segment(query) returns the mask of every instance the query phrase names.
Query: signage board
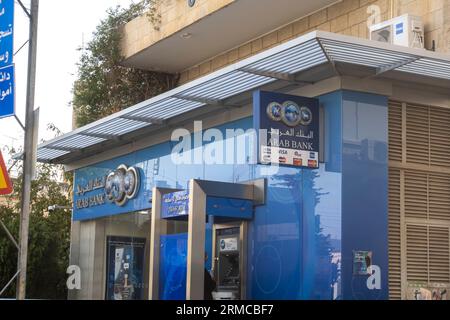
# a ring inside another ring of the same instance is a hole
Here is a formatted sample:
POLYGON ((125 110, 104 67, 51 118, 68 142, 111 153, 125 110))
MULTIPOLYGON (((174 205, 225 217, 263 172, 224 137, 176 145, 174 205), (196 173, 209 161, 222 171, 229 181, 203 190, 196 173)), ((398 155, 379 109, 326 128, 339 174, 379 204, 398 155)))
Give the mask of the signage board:
POLYGON ((258 133, 258 164, 273 164, 284 166, 315 169, 319 167, 319 100, 310 98, 295 96, 272 92, 256 91, 254 94, 254 126, 258 133))
POLYGON ((13 189, 11 181, 9 177, 5 163, 2 155, 0 151, 0 195, 8 195, 12 193, 13 189))
POLYGON ((99 168, 94 167, 76 171, 75 175, 74 192, 74 221, 94 219, 101 217, 149 209, 151 205, 148 200, 145 202, 145 196, 142 190, 142 179, 141 170, 137 167, 122 165, 108 169, 107 166, 99 168))
POLYGON ((14 33, 14 0, 0 0, 0 68, 11 65, 13 63, 13 59, 14 51, 13 53, 14 33))
POLYGON ((189 191, 185 190, 186 191, 182 191, 166 194, 162 196, 161 217, 165 219, 181 218, 189 216, 189 191))
POLYGON ((0 118, 12 116, 15 114, 15 95, 14 72, 14 65, 0 68, 0 118))

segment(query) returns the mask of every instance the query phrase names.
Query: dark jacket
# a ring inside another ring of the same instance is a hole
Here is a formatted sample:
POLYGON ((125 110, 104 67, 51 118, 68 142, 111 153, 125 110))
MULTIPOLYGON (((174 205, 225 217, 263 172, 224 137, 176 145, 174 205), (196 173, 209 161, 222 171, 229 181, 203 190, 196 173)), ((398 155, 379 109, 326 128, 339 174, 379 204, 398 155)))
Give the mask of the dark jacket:
POLYGON ((205 273, 204 278, 205 278, 204 283, 204 300, 213 300, 212 292, 216 289, 216 283, 212 277, 211 276, 209 272, 205 269, 205 273))

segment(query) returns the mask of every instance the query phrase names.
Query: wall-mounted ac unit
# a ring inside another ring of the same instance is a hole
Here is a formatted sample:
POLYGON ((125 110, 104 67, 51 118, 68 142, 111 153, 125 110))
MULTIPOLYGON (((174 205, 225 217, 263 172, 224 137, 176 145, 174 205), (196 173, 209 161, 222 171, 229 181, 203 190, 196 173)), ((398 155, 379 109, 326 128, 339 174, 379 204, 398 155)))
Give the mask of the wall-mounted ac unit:
POLYGON ((406 14, 390 20, 374 25, 370 27, 370 39, 373 40, 403 46, 414 48, 424 48, 424 29, 421 17, 419 17, 406 14))

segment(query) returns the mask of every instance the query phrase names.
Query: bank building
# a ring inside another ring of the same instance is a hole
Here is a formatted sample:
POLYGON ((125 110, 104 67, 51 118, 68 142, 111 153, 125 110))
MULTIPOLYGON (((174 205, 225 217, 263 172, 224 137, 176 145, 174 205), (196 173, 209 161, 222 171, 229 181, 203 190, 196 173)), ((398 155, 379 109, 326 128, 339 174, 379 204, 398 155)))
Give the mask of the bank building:
POLYGON ((81 268, 81 290, 70 290, 68 299, 147 300, 204 300, 205 267, 217 282, 214 299, 255 300, 285 299, 302 300, 355 300, 420 299, 429 294, 436 299, 446 299, 450 285, 450 2, 445 0, 426 1, 416 0, 331 0, 309 1, 285 0, 169 0, 160 2, 161 24, 157 31, 144 15, 124 25, 122 39, 123 66, 179 74, 179 85, 172 90, 38 146, 38 161, 61 165, 74 172, 73 213, 71 236, 70 263, 81 268), (380 20, 368 25, 371 18, 380 20))

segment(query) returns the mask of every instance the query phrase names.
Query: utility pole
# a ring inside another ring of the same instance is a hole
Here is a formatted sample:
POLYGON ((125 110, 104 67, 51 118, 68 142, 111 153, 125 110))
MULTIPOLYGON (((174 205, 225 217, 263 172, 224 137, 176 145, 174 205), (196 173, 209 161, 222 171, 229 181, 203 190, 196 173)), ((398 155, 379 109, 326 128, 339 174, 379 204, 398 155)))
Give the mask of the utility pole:
POLYGON ((31 11, 29 15, 30 20, 29 39, 28 74, 27 85, 26 110, 25 133, 23 160, 23 179, 21 205, 20 230, 20 247, 18 261, 18 265, 19 275, 17 283, 17 289, 16 296, 17 300, 25 300, 26 295, 27 266, 29 231, 29 226, 31 206, 31 185, 35 164, 33 162, 35 150, 33 149, 35 119, 34 114, 35 85, 36 75, 37 38, 38 28, 38 22, 39 0, 31 0, 31 11))

